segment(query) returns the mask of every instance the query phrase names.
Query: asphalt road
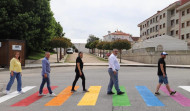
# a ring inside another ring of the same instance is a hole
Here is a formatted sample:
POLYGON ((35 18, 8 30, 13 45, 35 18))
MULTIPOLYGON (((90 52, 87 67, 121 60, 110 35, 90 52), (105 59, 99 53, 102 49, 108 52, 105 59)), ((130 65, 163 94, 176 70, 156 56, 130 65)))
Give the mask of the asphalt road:
MULTIPOLYGON (((107 72, 107 67, 84 67, 84 71, 86 78, 86 86, 87 90, 90 86, 102 86, 95 106, 77 106, 78 103, 84 95, 85 93, 82 92, 82 82, 79 78, 77 85, 80 86, 77 92, 72 95, 63 105, 59 106, 43 106, 48 102, 54 98, 52 97, 44 97, 33 103, 28 106, 22 107, 10 107, 14 104, 38 91, 41 80, 41 69, 28 69, 23 71, 23 87, 28 86, 38 86, 28 91, 24 94, 17 96, 4 102, 0 103, 0 111, 189 111, 190 107, 185 107, 181 105, 174 100, 169 96, 164 93, 165 92, 160 91, 161 95, 156 97, 166 106, 147 106, 146 102, 143 99, 138 91, 135 87, 138 86, 146 86, 154 94, 158 79, 156 74, 157 70, 156 68, 126 67, 122 67, 119 73, 119 82, 120 86, 124 86, 131 104, 131 106, 112 106, 112 101, 113 97, 106 94, 108 82, 109 80, 109 76, 107 72)), ((72 84, 75 75, 74 71, 74 67, 60 67, 56 68, 52 68, 51 79, 51 86, 59 86, 52 92, 59 94, 63 90, 72 84)), ((184 96, 190 99, 190 92, 180 88, 177 86, 190 86, 190 75, 188 69, 180 69, 171 68, 167 69, 169 81, 171 87, 184 96)), ((9 71, 5 71, 0 73, 0 82, 7 83, 9 79, 9 71)), ((12 88, 12 92, 16 90, 16 79, 12 88)), ((4 96, 1 92, 0 97, 4 96)))

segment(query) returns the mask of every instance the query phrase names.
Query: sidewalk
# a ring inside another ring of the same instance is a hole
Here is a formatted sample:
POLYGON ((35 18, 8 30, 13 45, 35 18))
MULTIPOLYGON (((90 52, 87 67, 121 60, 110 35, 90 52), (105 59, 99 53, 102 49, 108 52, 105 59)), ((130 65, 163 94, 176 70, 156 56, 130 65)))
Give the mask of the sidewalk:
MULTIPOLYGON (((50 63, 51 67, 69 67, 74 66, 76 65, 75 61, 77 56, 77 54, 69 55, 70 59, 70 61, 66 63, 62 62, 58 63, 55 63, 55 61, 56 57, 55 59, 56 54, 51 56, 52 58, 50 59, 50 63)), ((97 57, 94 61, 95 56, 88 54, 84 54, 84 66, 108 66, 108 65, 107 61, 98 62, 102 60, 99 60, 97 57), (88 58, 87 56, 92 56, 88 58)), ((147 64, 141 63, 125 60, 122 59, 121 67, 157 67, 157 64, 147 64)), ((35 64, 27 64, 22 68, 24 69, 28 69, 39 68, 43 67, 41 65, 41 63, 35 63, 37 64, 33 63, 35 64)), ((167 65, 167 67, 172 68, 186 68, 190 69, 190 65, 167 65)), ((6 71, 9 69, 7 68, 0 68, 0 71, 6 71)), ((64 61, 63 59, 62 61, 64 61)))

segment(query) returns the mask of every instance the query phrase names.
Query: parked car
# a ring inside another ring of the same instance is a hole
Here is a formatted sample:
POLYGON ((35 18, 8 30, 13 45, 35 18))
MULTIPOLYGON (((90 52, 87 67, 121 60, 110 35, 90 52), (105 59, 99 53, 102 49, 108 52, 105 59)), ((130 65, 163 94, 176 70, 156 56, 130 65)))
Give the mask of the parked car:
POLYGON ((67 48, 66 52, 68 53, 66 54, 73 54, 74 53, 73 48, 67 48))

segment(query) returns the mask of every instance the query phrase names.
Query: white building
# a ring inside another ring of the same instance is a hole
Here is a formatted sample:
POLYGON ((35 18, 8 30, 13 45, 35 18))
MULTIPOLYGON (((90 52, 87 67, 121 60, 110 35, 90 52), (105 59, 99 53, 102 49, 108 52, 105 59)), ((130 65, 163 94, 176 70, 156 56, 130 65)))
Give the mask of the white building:
POLYGON ((183 40, 188 40, 190 37, 190 0, 179 0, 181 1, 177 1, 171 4, 167 7, 160 11, 159 11, 155 14, 142 22, 137 26, 140 27, 140 34, 141 40, 144 40, 154 38, 163 35, 167 35, 183 40))
POLYGON ((119 40, 121 39, 122 40, 127 40, 131 42, 133 42, 132 35, 130 34, 125 33, 121 31, 117 31, 119 30, 116 31, 112 33, 109 31, 108 30, 108 35, 103 36, 103 41, 112 42, 110 41, 119 40))

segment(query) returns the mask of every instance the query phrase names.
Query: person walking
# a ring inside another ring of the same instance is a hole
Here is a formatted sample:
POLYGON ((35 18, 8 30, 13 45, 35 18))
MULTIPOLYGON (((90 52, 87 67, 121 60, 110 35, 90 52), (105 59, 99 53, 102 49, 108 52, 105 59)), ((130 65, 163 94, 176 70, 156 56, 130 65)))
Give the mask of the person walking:
POLYGON ((6 92, 7 96, 10 92, 10 90, 14 82, 15 78, 17 79, 17 89, 18 93, 23 94, 24 92, 22 90, 22 82, 21 78, 22 76, 22 72, 21 61, 20 54, 21 53, 17 52, 15 53, 15 57, 12 58, 10 62, 10 80, 7 85, 6 90, 6 92))
POLYGON ((42 74, 41 72, 42 76, 42 82, 40 86, 39 93, 38 97, 39 96, 45 96, 47 95, 43 94, 43 88, 46 82, 47 84, 47 86, 50 96, 54 97, 57 95, 53 93, 50 86, 50 70, 51 72, 49 60, 50 56, 50 52, 45 52, 45 56, 42 61, 42 74))
POLYGON ((82 59, 83 57, 83 53, 81 52, 80 51, 76 60, 76 65, 75 69, 76 75, 74 80, 72 86, 71 92, 76 92, 76 90, 74 89, 77 82, 80 77, 82 80, 83 91, 85 92, 89 92, 90 91, 86 90, 85 85, 85 76, 83 72, 83 63, 82 59))
POLYGON ((169 55, 165 52, 162 52, 161 55, 161 57, 158 62, 158 73, 157 73, 159 78, 159 82, 156 89, 155 95, 160 95, 159 90, 162 84, 164 83, 165 84, 167 89, 171 96, 172 95, 173 95, 177 92, 175 91, 171 91, 168 81, 168 79, 166 71, 166 65, 165 61, 166 55, 169 55))
POLYGON ((110 95, 114 94, 112 91, 113 85, 114 85, 117 92, 117 95, 121 95, 125 93, 121 91, 119 87, 118 72, 120 68, 120 65, 117 58, 118 52, 118 50, 117 49, 113 49, 113 53, 109 56, 109 63, 108 72, 110 77, 109 86, 108 84, 107 94, 110 95))

